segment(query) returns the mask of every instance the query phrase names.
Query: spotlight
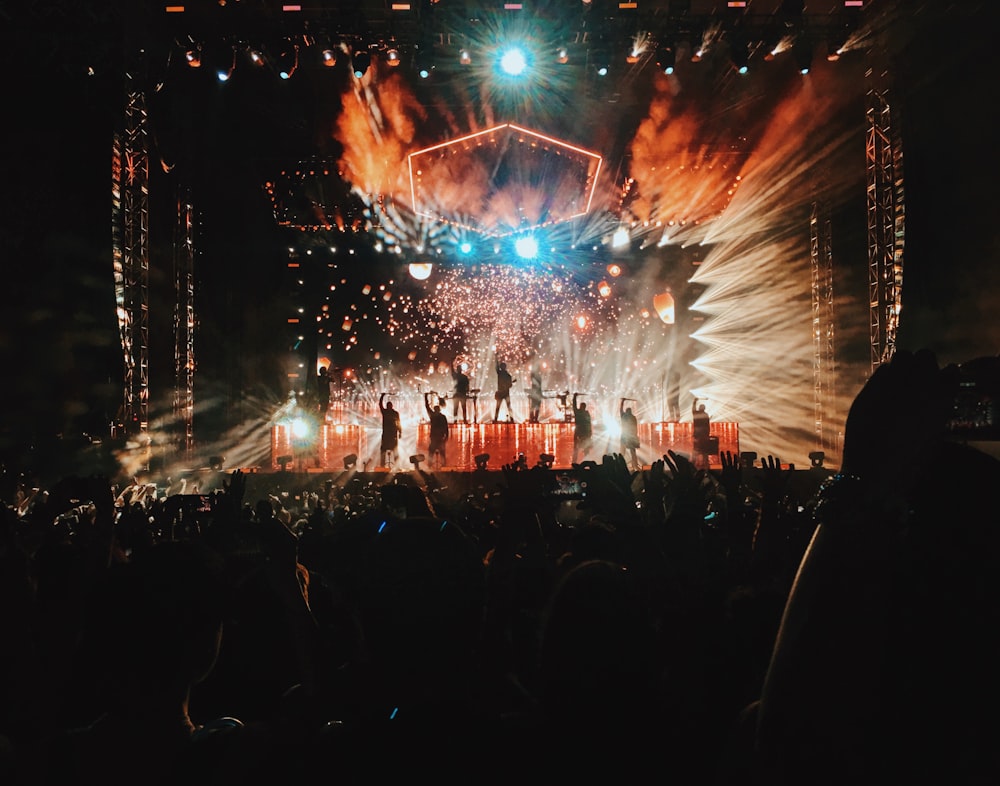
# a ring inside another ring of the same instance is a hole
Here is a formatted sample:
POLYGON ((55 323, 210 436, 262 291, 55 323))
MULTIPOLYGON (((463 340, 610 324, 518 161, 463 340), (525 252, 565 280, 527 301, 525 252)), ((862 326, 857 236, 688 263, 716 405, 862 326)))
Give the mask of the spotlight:
POLYGON ((566 64, 569 60, 568 50, 566 47, 562 47, 557 50, 556 57, 556 62, 562 64, 566 64))
POLYGON ((796 40, 793 48, 793 52, 800 74, 805 75, 809 73, 811 66, 813 52, 811 43, 807 40, 800 38, 796 40))
POLYGON ((808 453, 808 457, 810 460, 812 468, 824 468, 825 452, 821 450, 808 453))
POLYGON ((409 458, 410 463, 414 465, 414 470, 419 471, 420 467, 420 463, 426 461, 426 457, 423 453, 411 455, 409 458))
POLYGON ((371 60, 369 53, 366 51, 359 51, 352 54, 353 73, 356 79, 360 79, 364 76, 370 66, 371 60))
POLYGON ((524 51, 518 47, 512 47, 502 52, 499 61, 500 70, 505 74, 511 76, 520 76, 529 66, 528 58, 524 51))
POLYGON ((337 58, 335 50, 328 48, 322 50, 321 55, 321 61, 323 66, 328 67, 336 66, 337 58))
POLYGON ((669 75, 674 72, 675 62, 675 52, 673 46, 662 46, 657 53, 657 64, 663 73, 669 75))
POLYGON ((217 78, 219 82, 226 82, 231 78, 236 66, 236 50, 234 49, 232 53, 232 56, 226 67, 221 67, 216 71, 217 78))
POLYGON ((434 69, 434 59, 432 47, 430 45, 423 47, 417 45, 414 55, 414 62, 418 75, 421 79, 425 79, 429 77, 434 69))
POLYGON ((248 51, 249 58, 252 64, 258 67, 263 67, 266 63, 264 55, 259 49, 251 48, 248 51))
POLYGON ((278 74, 281 79, 286 80, 290 78, 296 72, 298 65, 298 45, 293 45, 280 52, 278 60, 278 74))
POLYGON ((193 68, 199 68, 202 63, 202 44, 197 44, 186 50, 185 55, 185 59, 188 65, 193 68))
POLYGON ((288 464, 292 463, 294 457, 290 455, 282 455, 277 458, 277 462, 281 468, 282 473, 287 471, 288 464))
POLYGON ((545 468, 550 469, 552 468, 554 461, 554 455, 552 454, 541 453, 539 457, 539 465, 545 468))
POLYGON ((739 74, 746 74, 748 70, 749 50, 747 41, 741 36, 734 38, 731 44, 729 52, 730 59, 734 67, 739 74))
POLYGON ((385 57, 386 63, 391 67, 397 67, 400 63, 400 55, 398 50, 394 48, 391 48, 387 50, 385 57))
POLYGON ((477 470, 486 470, 488 462, 490 458, 490 454, 486 453, 482 453, 475 456, 474 458, 477 470))
POLYGON ((470 51, 466 47, 460 50, 459 56, 459 60, 460 64, 465 65, 470 65, 472 60, 470 51))
POLYGON ((344 456, 343 461, 343 465, 345 470, 349 470, 356 467, 357 462, 358 458, 357 454, 352 453, 344 456))
POLYGON ((212 456, 209 461, 211 469, 218 471, 223 469, 225 461, 225 456, 212 456))

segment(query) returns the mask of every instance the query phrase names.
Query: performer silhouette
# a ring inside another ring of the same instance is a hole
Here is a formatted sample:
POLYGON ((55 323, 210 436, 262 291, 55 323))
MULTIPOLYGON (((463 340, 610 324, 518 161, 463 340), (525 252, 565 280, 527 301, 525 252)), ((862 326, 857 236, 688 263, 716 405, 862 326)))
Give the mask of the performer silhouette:
POLYGON ((498 421, 501 408, 505 403, 509 422, 514 422, 510 398, 510 391, 513 384, 516 380, 512 377, 508 370, 505 362, 497 360, 496 364, 497 382, 497 389, 495 393, 496 404, 494 418, 494 422, 498 421))
POLYGON ((636 470, 641 469, 637 456, 637 449, 640 445, 637 419, 631 407, 625 407, 625 402, 632 399, 622 398, 620 402, 621 446, 622 454, 626 456, 632 469, 636 470))
POLYGON ((387 393, 383 392, 379 399, 379 408, 382 415, 382 428, 380 448, 381 466, 392 468, 398 460, 398 445, 401 434, 401 426, 399 414, 394 408, 392 402, 384 403, 387 393))
POLYGON ((692 446, 696 466, 707 469, 709 465, 709 457, 712 451, 712 445, 710 433, 711 421, 704 404, 698 404, 700 398, 694 397, 692 403, 692 446))
POLYGON ((460 363, 452 368, 452 375, 454 386, 452 397, 453 401, 453 416, 457 421, 459 410, 461 410, 461 423, 468 423, 467 410, 467 406, 470 390, 470 379, 466 371, 467 367, 464 363, 460 363))
POLYGON ((572 463, 576 464, 589 453, 592 441, 592 423, 591 414, 588 410, 586 402, 577 403, 579 393, 574 392, 572 398, 572 406, 574 421, 574 445, 572 463))
POLYGON ((430 424, 429 435, 428 457, 430 466, 440 468, 446 465, 446 445, 449 435, 448 423, 446 415, 442 411, 440 403, 436 404, 432 408, 428 398, 432 393, 424 393, 424 401, 430 424))

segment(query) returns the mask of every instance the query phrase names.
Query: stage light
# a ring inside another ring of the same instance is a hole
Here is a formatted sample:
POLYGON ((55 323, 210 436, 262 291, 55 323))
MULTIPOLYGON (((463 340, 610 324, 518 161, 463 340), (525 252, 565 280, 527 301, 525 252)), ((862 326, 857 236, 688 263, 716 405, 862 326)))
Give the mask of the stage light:
POLYGON ((414 470, 419 471, 419 464, 427 459, 424 453, 411 455, 409 458, 410 463, 414 465, 414 470))
POLYGON ((800 74, 805 75, 810 71, 813 53, 811 42, 800 36, 796 41, 793 47, 793 52, 800 74))
POLYGON ((418 75, 422 79, 427 79, 433 71, 435 65, 432 47, 429 45, 422 47, 417 45, 414 56, 414 62, 418 75))
POLYGON ((460 252, 464 255, 470 254, 473 248, 472 243, 468 241, 464 241, 460 243, 459 248, 460 252))
POLYGON ((674 72, 675 62, 675 53, 673 45, 660 47, 657 52, 657 64, 663 73, 669 75, 674 72))
POLYGON ((516 239, 515 244, 515 250, 518 256, 524 259, 532 259, 536 257, 538 252, 538 246, 537 239, 532 235, 525 235, 516 239))
POLYGON ((552 468, 554 462, 555 456, 552 454, 541 453, 539 457, 539 466, 550 469, 552 468))
POLYGON ((344 471, 349 470, 357 465, 358 458, 357 454, 352 453, 344 456, 343 461, 344 471))
POLYGON ((490 459, 490 454, 486 453, 475 455, 474 459, 477 470, 486 470, 488 467, 488 462, 490 459))
POLYGON ((557 50, 556 57, 556 62, 562 64, 566 64, 569 60, 568 50, 566 47, 562 47, 557 50))
POLYGON ((324 48, 321 53, 321 62, 324 67, 334 67, 337 62, 337 56, 335 50, 328 48, 324 48))
POLYGON ((391 48, 387 50, 385 57, 386 63, 391 67, 397 67, 400 63, 400 55, 398 50, 394 48, 391 48))
POLYGON ((281 79, 286 80, 290 78, 296 72, 298 65, 298 46, 294 45, 285 49, 279 54, 278 61, 278 74, 281 79))
POLYGON ((519 76, 528 68, 528 60, 523 50, 518 47, 513 47, 504 51, 500 56, 499 65, 502 72, 511 76, 519 76))
POLYGON ((217 78, 219 82, 226 82, 231 78, 236 66, 236 52, 234 48, 232 52, 232 57, 226 67, 221 67, 216 71, 217 78))
POLYGON ((202 44, 198 43, 188 48, 185 52, 185 60, 188 66, 194 68, 199 68, 202 64, 202 44))
POLYGON ((209 462, 210 468, 217 471, 222 470, 225 462, 225 456, 211 456, 209 462))
POLYGON ((748 73, 749 49, 748 42, 741 36, 737 36, 730 42, 729 54, 730 60, 738 73, 742 75, 748 73))
POLYGON ((356 79, 360 79, 364 76, 370 66, 371 60, 369 53, 363 50, 353 53, 352 57, 353 73, 356 79))
POLYGON ((263 67, 266 63, 265 57, 261 50, 254 48, 250 48, 248 51, 249 58, 252 64, 258 67, 263 67))
POLYGON ((460 64, 465 65, 471 64, 471 53, 467 48, 463 48, 459 54, 459 60, 460 64))
POLYGON ((609 275, 613 277, 617 277, 621 275, 622 269, 620 265, 616 263, 611 263, 607 265, 606 269, 609 275))
POLYGON ((612 291, 610 286, 607 282, 602 280, 598 285, 598 292, 601 297, 606 298, 610 296, 612 291))
POLYGON ((810 460, 812 468, 823 468, 825 459, 825 452, 821 450, 808 453, 808 457, 810 460))
POLYGON ((287 471, 288 464, 292 463, 294 457, 290 455, 283 455, 277 457, 277 462, 281 468, 282 473, 287 471))

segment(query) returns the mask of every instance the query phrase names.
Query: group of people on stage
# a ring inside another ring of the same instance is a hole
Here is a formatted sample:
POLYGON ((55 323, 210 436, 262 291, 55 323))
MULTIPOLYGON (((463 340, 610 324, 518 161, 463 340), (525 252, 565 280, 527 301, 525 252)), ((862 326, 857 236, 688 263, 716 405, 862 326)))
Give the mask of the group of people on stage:
MULTIPOLYGON (((446 467, 446 446, 449 436, 449 423, 445 410, 445 396, 425 391, 423 398, 430 428, 427 452, 430 467, 446 467)), ((592 449, 593 433, 592 415, 585 402, 579 400, 581 392, 574 392, 570 402, 568 390, 560 398, 568 419, 574 423, 573 464, 586 460, 592 449)), ((398 463, 398 449, 402 431, 399 413, 384 391, 378 401, 382 422, 380 449, 380 466, 391 467, 398 463)), ((704 404, 695 395, 691 409, 693 432, 692 437, 693 457, 697 466, 708 467, 710 455, 717 452, 717 439, 710 435, 711 421, 704 404)), ((631 468, 637 470, 642 467, 637 454, 641 445, 636 414, 628 403, 637 401, 623 396, 619 403, 620 435, 620 450, 631 468)), ((453 368, 452 415, 455 422, 468 423, 468 402, 480 393, 472 389, 467 364, 457 363, 453 368)), ((497 358, 495 364, 497 380, 493 423, 500 422, 501 409, 506 407, 507 423, 515 423, 510 396, 515 379, 504 362, 497 358)), ((529 403, 529 423, 538 423, 544 394, 540 367, 533 365, 530 372, 529 403)), ((318 408, 324 414, 329 406, 329 375, 326 366, 318 371, 318 408)), ((670 415, 673 422, 679 421, 678 406, 671 393, 670 415)))

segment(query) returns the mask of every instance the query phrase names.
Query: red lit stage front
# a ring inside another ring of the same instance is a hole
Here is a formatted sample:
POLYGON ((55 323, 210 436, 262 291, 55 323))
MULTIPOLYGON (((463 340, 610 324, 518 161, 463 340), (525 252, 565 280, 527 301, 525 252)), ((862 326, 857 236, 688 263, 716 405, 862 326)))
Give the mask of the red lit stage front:
MULTIPOLYGON (((595 434, 591 450, 586 456, 573 457, 573 422, 537 423, 451 424, 444 469, 456 471, 475 470, 477 456, 489 454, 488 467, 494 469, 516 461, 522 452, 530 467, 538 463, 541 454, 553 455, 553 468, 568 469, 573 463, 588 459, 599 461, 604 454, 621 452, 618 435, 595 434)), ((276 425, 271 430, 271 470, 310 471, 344 470, 349 456, 359 471, 379 469, 380 428, 369 428, 359 425, 324 424, 317 435, 308 440, 295 438, 289 425, 276 425)), ((692 423, 653 422, 639 424, 640 447, 636 453, 645 466, 670 451, 692 457, 692 423)), ((403 432, 396 469, 412 469, 411 456, 422 454, 428 459, 428 423, 420 422, 415 434, 403 432)), ((709 456, 710 467, 720 468, 719 453, 739 454, 738 424, 731 422, 711 423, 711 435, 718 440, 718 452, 709 456)), ((430 467, 426 460, 421 467, 430 467)))

